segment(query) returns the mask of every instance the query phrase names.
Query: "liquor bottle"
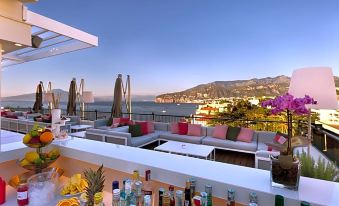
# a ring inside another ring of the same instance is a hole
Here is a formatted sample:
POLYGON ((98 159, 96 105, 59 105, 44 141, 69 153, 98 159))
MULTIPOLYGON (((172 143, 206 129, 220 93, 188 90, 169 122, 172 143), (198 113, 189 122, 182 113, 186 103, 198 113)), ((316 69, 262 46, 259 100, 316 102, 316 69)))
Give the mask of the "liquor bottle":
POLYGON ((120 191, 120 206, 127 206, 126 197, 125 191, 120 191))
POLYGON ((258 200, 257 196, 255 192, 251 192, 249 195, 249 205, 247 206, 258 206, 258 200))
POLYGON ((310 203, 305 201, 301 201, 301 202, 300 206, 310 206, 310 203))
MULTIPOLYGON (((192 200, 193 198, 196 194, 195 195, 196 187, 196 180, 193 178, 191 178, 190 181, 190 190, 191 196, 190 196, 192 200)), ((191 205, 194 205, 192 203, 191 201, 191 205)))
POLYGON ((231 189, 228 189, 227 196, 227 206, 235 206, 235 190, 231 189))
POLYGON ((165 192, 163 196, 163 206, 170 206, 170 193, 169 192, 165 192))
POLYGON ((113 192, 112 206, 120 206, 120 203, 119 205, 120 201, 120 189, 114 189, 113 192))
POLYGON ((135 184, 136 194, 135 192, 135 197, 136 201, 135 205, 139 206, 142 205, 143 200, 142 199, 142 183, 141 181, 137 181, 135 184))
POLYGON ((186 182, 185 193, 185 195, 184 206, 191 206, 191 197, 190 186, 190 182, 188 179, 186 182))
POLYGON ((202 192, 200 193, 201 199, 201 206, 207 206, 207 193, 206 192, 202 192))
POLYGON ((163 201, 163 196, 165 191, 164 188, 159 188, 159 206, 163 206, 163 202, 162 199, 163 201))
POLYGON ((177 190, 176 193, 176 206, 182 206, 183 202, 183 191, 181 190, 177 190))
POLYGON ((148 195, 150 196, 152 205, 154 205, 154 200, 155 198, 153 196, 154 192, 153 191, 153 185, 151 177, 151 170, 146 170, 145 173, 145 180, 143 184, 142 191, 142 192, 144 196, 148 195))
POLYGON ((170 206, 175 206, 175 200, 174 191, 174 187, 175 186, 171 185, 169 187, 170 203, 170 206))
POLYGON ((145 195, 144 198, 143 203, 144 201, 143 206, 151 206, 152 205, 151 202, 151 197, 149 195, 145 195))
POLYGON ((132 190, 135 194, 136 192, 135 183, 139 181, 140 181, 140 175, 138 170, 134 170, 133 172, 132 183, 132 190))
POLYGON ((207 194, 207 206, 211 206, 213 205, 212 198, 212 186, 210 185, 205 185, 205 191, 207 194))
MULTIPOLYGON (((112 184, 112 205, 114 205, 114 191, 115 189, 119 189, 119 181, 113 181, 112 184)), ((120 189, 119 191, 119 200, 120 198, 120 189)))
POLYGON ((132 193, 132 180, 128 179, 125 181, 125 188, 124 193, 125 191, 125 197, 126 205, 129 205, 130 203, 130 201, 132 193))
POLYGON ((284 197, 280 195, 275 195, 275 206, 284 206, 284 197))
POLYGON ((17 189, 17 204, 20 206, 24 206, 29 204, 28 193, 28 188, 27 184, 21 184, 23 183, 19 184, 18 188, 17 189))
POLYGON ((201 206, 201 196, 195 196, 191 199, 193 200, 193 205, 196 206, 201 206))

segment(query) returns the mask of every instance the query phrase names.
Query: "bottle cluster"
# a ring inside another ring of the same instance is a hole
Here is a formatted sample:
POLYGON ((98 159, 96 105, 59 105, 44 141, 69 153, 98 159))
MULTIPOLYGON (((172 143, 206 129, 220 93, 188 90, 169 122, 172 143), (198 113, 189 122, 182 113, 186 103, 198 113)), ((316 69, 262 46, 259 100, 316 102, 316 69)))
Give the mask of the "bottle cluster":
MULTIPOLYGON (((205 185, 204 191, 199 192, 196 188, 197 183, 195 178, 187 179, 184 190, 176 190, 172 184, 167 188, 160 187, 158 191, 154 190, 154 186, 152 182, 150 169, 145 171, 145 179, 143 182, 140 177, 139 171, 135 170, 132 179, 124 179, 122 187, 119 187, 119 181, 113 181, 112 186, 112 206, 154 206, 156 198, 158 201, 158 206, 213 206, 212 195, 212 185, 205 185)), ((236 191, 230 187, 226 192, 226 201, 225 206, 236 206, 236 191)), ((259 206, 258 199, 256 192, 250 192, 249 196, 248 206, 259 206)), ((275 206, 284 206, 284 200, 283 196, 277 195, 275 199, 275 206)), ((311 205, 309 203, 302 201, 301 206, 311 205)))

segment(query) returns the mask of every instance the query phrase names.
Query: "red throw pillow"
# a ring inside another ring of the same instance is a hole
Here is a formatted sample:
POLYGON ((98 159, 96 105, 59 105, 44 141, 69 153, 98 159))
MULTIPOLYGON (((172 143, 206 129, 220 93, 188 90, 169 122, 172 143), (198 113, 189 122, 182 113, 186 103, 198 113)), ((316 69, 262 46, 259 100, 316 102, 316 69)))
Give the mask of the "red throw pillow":
POLYGON ((136 122, 136 124, 140 125, 142 134, 144 135, 148 134, 148 123, 145 121, 138 121, 140 122, 136 122))
POLYGON ((283 144, 288 140, 283 136, 278 133, 277 133, 274 139, 276 142, 282 145, 283 144))
POLYGON ((155 128, 154 123, 153 121, 147 121, 148 129, 148 133, 154 133, 155 132, 155 128))
POLYGON ((188 123, 184 122, 178 122, 178 131, 179 129, 178 134, 181 135, 187 135, 188 129, 188 123))
POLYGON ((5 111, 1 111, 1 116, 6 116, 7 114, 7 112, 5 111))
POLYGON ((120 118, 120 119, 119 123, 123 125, 123 124, 127 125, 129 123, 130 119, 128 118, 120 118))

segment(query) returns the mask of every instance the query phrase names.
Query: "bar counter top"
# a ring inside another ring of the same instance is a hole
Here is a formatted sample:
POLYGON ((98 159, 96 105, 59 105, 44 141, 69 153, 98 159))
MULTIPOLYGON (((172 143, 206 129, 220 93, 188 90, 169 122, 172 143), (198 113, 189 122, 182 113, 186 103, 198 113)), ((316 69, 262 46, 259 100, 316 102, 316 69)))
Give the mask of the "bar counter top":
MULTIPOLYGON (((105 167, 123 172, 130 173, 136 169, 143 171, 150 168, 152 172, 152 178, 158 181, 174 185, 180 187, 184 187, 186 178, 195 177, 197 180, 197 191, 203 191, 205 183, 213 186, 213 195, 219 198, 226 199, 226 193, 228 188, 233 188, 236 192, 236 201, 242 204, 248 205, 249 192, 257 192, 259 205, 274 205, 274 195, 279 194, 285 196, 285 205, 295 206, 300 205, 300 201, 307 201, 314 205, 338 205, 339 199, 339 183, 332 182, 303 177, 300 178, 299 190, 295 191, 279 188, 272 187, 270 183, 270 172, 268 171, 234 165, 184 156, 125 146, 77 138, 73 138, 67 141, 54 143, 48 147, 59 147, 61 155, 67 157, 98 165, 104 164, 105 167)), ((2 146, 2 151, 0 154, 0 163, 16 159, 25 153, 28 149, 21 143, 11 143, 2 146)))

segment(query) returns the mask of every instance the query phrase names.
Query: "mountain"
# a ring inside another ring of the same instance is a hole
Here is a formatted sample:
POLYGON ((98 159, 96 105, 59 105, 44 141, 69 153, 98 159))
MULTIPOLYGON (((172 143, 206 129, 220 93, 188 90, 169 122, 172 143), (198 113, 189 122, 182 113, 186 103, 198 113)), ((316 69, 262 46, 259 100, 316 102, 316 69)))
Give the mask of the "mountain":
MULTIPOLYGON (((35 101, 35 93, 28 93, 30 94, 25 94, 14 96, 2 97, 2 100, 5 101, 35 101)), ((68 100, 68 92, 61 89, 53 89, 52 91, 56 94, 60 94, 60 101, 63 102, 67 102, 68 100)))
MULTIPOLYGON (((2 100, 5 101, 35 101, 35 93, 28 93, 30 94, 25 94, 14 96, 2 97, 2 100)), ((132 101, 153 101, 155 97, 155 95, 132 95, 132 101)), ((68 92, 61 89, 53 89, 53 92, 56 94, 60 94, 61 96, 60 98, 61 102, 68 102, 68 92)), ((105 101, 112 102, 113 100, 113 95, 111 96, 95 96, 95 102, 107 102, 105 101)))
MULTIPOLYGON (((268 77, 259 79, 256 78, 248 80, 224 81, 217 81, 205 84, 202 84, 192 88, 179 92, 170 93, 164 94, 157 96, 155 101, 158 103, 171 103, 173 102, 178 103, 193 102, 197 100, 212 99, 232 97, 250 97, 257 96, 255 97, 266 96, 275 96, 280 95, 287 92, 289 86, 290 78, 291 77, 283 76, 272 77, 268 77)), ((338 88, 339 86, 339 77, 335 77, 335 82, 338 88)))

